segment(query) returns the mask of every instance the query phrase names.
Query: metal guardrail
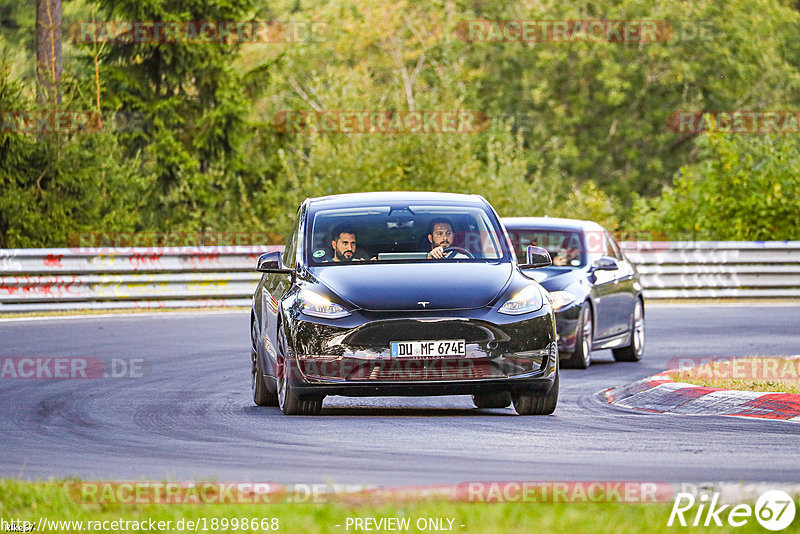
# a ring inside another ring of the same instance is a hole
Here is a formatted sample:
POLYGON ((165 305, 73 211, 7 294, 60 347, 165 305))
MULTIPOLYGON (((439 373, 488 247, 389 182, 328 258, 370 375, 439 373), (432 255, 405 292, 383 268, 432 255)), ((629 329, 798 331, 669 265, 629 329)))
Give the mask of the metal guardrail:
MULTIPOLYGON (((78 309, 143 309, 197 307, 217 308, 247 306, 260 275, 253 269, 260 253, 281 250, 283 246, 220 246, 216 247, 190 247, 110 249, 22 249, 0 250, 0 312, 47 311, 78 309)), ((621 245, 629 259, 638 266, 647 299, 700 298, 800 298, 800 241, 784 242, 626 242, 621 245)))
POLYGON ((645 288, 645 297, 651 299, 712 298, 800 298, 800 241, 728 242, 677 241, 673 242, 633 242, 621 243, 627 257, 636 264, 645 288))
POLYGON ((147 309, 193 307, 223 308, 249 305, 254 288, 261 275, 253 269, 261 253, 283 249, 283 246, 173 247, 168 248, 24 249, 0 250, 0 312, 37 311, 51 311, 77 309, 147 309))

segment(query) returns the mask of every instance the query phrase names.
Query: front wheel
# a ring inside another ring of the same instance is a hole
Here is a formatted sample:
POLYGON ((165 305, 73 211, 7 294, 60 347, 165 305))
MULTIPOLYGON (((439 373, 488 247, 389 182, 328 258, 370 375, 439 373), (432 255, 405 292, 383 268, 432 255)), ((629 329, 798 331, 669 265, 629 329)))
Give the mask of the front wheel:
POLYGON ((320 413, 324 397, 319 396, 302 398, 298 397, 291 385, 291 378, 293 372, 296 372, 292 349, 288 346, 282 331, 279 327, 279 343, 283 356, 279 357, 278 366, 279 368, 277 382, 278 387, 277 390, 278 406, 285 415, 316 415, 320 413))
POLYGON ((257 345, 258 334, 255 321, 251 319, 251 386, 254 403, 258 406, 278 406, 277 394, 269 391, 255 348, 257 345))
POLYGON ((280 367, 280 376, 278 380, 278 404, 282 411, 286 415, 317 415, 321 412, 323 397, 317 397, 299 398, 292 387, 289 378, 291 371, 291 362, 284 358, 283 363, 280 367))
POLYGON ((512 395, 513 402, 515 409, 519 415, 548 415, 553 413, 557 405, 559 389, 559 375, 556 371, 556 376, 550 389, 545 395, 529 393, 516 393, 512 395))
POLYGON ((562 366, 566 368, 587 369, 591 363, 591 358, 593 331, 593 320, 591 309, 587 301, 581 308, 576 335, 575 351, 570 358, 564 360, 562 366))
POLYGON ((636 307, 635 307, 631 329, 631 338, 630 345, 613 350, 613 355, 615 360, 621 362, 633 362, 640 361, 643 355, 644 349, 644 329, 643 306, 641 299, 637 299, 636 307))
POLYGON ((278 406, 278 398, 276 393, 270 392, 267 386, 265 377, 263 373, 255 351, 252 351, 251 357, 252 363, 251 376, 252 390, 254 403, 258 406, 278 406))

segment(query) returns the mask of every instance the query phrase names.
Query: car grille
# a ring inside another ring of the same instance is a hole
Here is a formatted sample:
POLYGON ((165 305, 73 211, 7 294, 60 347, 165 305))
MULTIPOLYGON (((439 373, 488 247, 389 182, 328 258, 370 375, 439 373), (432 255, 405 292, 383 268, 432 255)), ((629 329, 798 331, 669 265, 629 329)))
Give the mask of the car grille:
POLYGON ((480 325, 475 321, 452 319, 447 319, 426 321, 402 320, 379 321, 368 324, 356 329, 344 338, 343 343, 354 346, 370 347, 377 346, 387 346, 389 341, 404 341, 442 339, 463 339, 468 343, 485 343, 491 341, 508 341, 508 336, 495 326, 488 323, 480 325))
MULTIPOLYGON (((304 373, 311 378, 337 378, 349 381, 436 381, 469 380, 506 377, 498 365, 488 359, 473 359, 399 360, 381 360, 365 362, 352 367, 345 373, 333 373, 333 368, 329 367, 330 371, 325 373, 319 373, 326 367, 307 365, 303 366, 304 373)), ((343 369, 340 365, 335 367, 343 369)))

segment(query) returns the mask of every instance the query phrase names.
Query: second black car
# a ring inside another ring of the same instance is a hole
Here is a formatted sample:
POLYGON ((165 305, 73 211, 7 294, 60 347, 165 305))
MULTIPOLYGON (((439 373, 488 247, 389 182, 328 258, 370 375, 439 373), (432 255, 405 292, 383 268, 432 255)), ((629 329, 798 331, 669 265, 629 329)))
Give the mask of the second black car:
POLYGON ((585 369, 591 364, 591 350, 612 349, 615 361, 639 361, 644 354, 644 299, 638 274, 633 264, 627 259, 611 234, 598 224, 588 221, 542 217, 502 218, 519 260, 523 262, 527 246, 533 245, 548 249, 554 265, 526 273, 550 292, 556 317, 559 350, 562 366, 585 369))

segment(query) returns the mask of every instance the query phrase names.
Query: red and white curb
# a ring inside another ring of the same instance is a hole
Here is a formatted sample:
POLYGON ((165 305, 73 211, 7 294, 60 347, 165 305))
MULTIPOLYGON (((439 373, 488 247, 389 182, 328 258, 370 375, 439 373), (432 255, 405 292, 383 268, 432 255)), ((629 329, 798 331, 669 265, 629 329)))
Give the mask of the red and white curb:
POLYGON ((691 415, 719 415, 781 420, 800 423, 800 394, 739 391, 708 387, 703 387, 685 383, 675 382, 667 375, 672 371, 667 371, 630 384, 607 389, 603 394, 607 402, 613 405, 635 410, 656 413, 691 415))

